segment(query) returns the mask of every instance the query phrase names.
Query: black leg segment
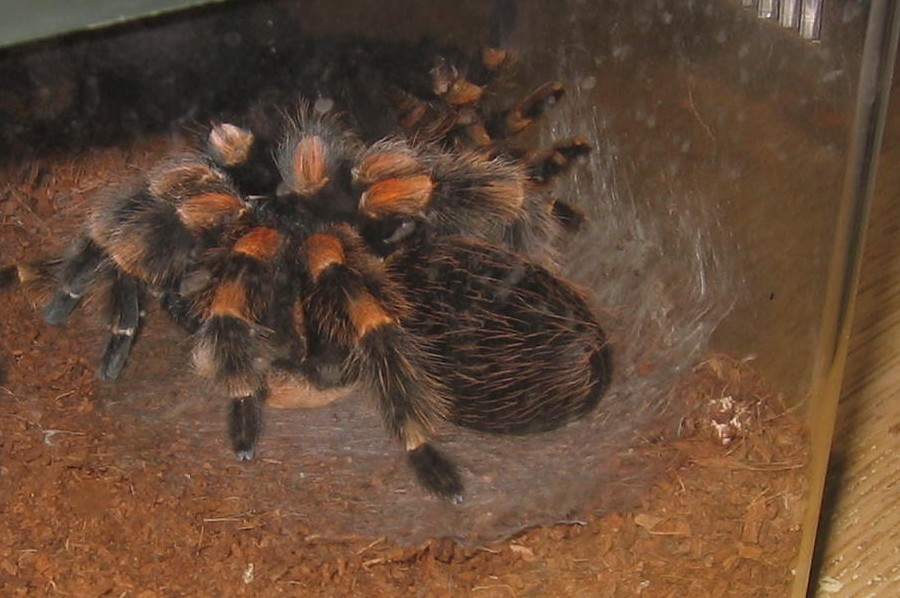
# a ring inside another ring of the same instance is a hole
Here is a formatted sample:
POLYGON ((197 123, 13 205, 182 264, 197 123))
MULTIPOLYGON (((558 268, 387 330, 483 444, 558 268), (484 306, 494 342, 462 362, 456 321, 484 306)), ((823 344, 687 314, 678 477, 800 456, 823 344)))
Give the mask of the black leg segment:
POLYGON ((44 308, 43 315, 45 322, 51 325, 61 324, 78 304, 90 284, 94 280, 104 261, 105 255, 100 247, 88 238, 82 238, 74 249, 73 256, 64 263, 60 275, 59 288, 51 300, 44 308))
POLYGON ((420 483, 430 491, 442 498, 449 500, 452 504, 460 504, 463 499, 463 484, 454 464, 427 442, 408 452, 409 461, 420 483))
POLYGON ((117 271, 111 289, 112 333, 102 358, 98 375, 101 380, 112 381, 118 378, 130 354, 140 323, 140 292, 137 280, 133 277, 117 271))
POLYGON ((165 292, 160 298, 160 304, 174 322, 188 332, 193 334, 198 331, 202 322, 201 316, 194 308, 191 301, 185 298, 181 295, 173 292, 165 292))
POLYGON ((254 455, 255 449, 261 433, 262 425, 262 397, 258 394, 245 397, 233 399, 230 406, 228 417, 229 437, 234 451, 238 459, 242 461, 251 460, 254 455))

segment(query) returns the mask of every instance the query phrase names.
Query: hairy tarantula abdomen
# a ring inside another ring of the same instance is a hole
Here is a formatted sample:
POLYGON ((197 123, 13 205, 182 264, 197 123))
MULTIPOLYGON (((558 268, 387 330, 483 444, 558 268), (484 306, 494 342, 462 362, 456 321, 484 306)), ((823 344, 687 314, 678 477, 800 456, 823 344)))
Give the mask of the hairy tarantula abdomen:
POLYGON ((411 309, 401 323, 411 331, 429 339, 430 346, 442 357, 429 362, 432 373, 448 387, 452 398, 448 421, 477 430, 501 433, 527 433, 552 429, 590 413, 609 386, 612 373, 611 351, 605 335, 578 289, 545 269, 501 248, 459 237, 423 239, 390 257, 390 274, 406 289, 411 309))

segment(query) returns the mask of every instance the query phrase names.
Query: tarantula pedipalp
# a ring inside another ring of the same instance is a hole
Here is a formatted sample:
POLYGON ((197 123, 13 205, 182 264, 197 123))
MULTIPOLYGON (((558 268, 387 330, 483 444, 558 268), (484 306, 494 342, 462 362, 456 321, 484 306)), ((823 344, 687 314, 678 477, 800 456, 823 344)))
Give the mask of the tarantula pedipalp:
POLYGON ((527 169, 501 158, 394 139, 364 147, 333 120, 306 112, 291 123, 274 159, 282 180, 276 195, 246 198, 228 173, 245 164, 232 137, 243 130, 214 127, 208 151, 165 160, 128 192, 107 194, 91 211, 84 236, 60 269, 59 290, 44 311, 48 323, 62 323, 97 275, 112 278, 113 332, 101 365, 101 378, 115 379, 126 361, 139 323, 141 298, 148 292, 160 296, 169 313, 193 333, 193 360, 197 370, 230 399, 229 432, 237 457, 250 459, 258 441, 269 373, 285 369, 325 387, 357 381, 376 400, 388 432, 403 445, 420 482, 434 493, 457 501, 463 486, 454 464, 431 444, 430 438, 441 421, 488 432, 521 433, 555 428, 590 411, 605 392, 611 376, 610 348, 582 293, 532 257, 509 230, 524 221, 536 238, 555 235, 551 227, 533 226, 531 211, 539 210, 541 224, 553 218, 551 204, 535 199, 527 169))

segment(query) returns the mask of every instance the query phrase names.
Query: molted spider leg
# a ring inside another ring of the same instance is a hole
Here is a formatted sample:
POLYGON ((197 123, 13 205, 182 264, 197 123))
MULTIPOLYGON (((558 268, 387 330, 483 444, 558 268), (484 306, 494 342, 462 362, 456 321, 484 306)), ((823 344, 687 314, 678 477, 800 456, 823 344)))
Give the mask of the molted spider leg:
POLYGON ((565 87, 559 81, 552 81, 543 85, 515 105, 512 109, 502 112, 496 116, 488 126, 488 130, 493 138, 507 138, 520 132, 527 128, 549 108, 559 101, 565 93, 565 87))
POLYGON ((483 102, 489 90, 514 61, 512 53, 491 42, 492 46, 484 47, 480 51, 467 55, 444 48, 421 46, 419 53, 428 56, 420 62, 427 70, 426 81, 419 85, 419 77, 413 76, 404 82, 398 82, 396 88, 389 90, 389 100, 397 108, 398 123, 408 138, 438 143, 443 147, 455 149, 472 148, 490 151, 493 142, 485 127, 483 102))
POLYGON ((488 151, 491 147, 493 142, 483 122, 477 121, 468 124, 462 129, 468 142, 467 145, 478 149, 488 151))
POLYGON ((432 92, 452 106, 457 106, 474 103, 481 99, 483 92, 483 87, 468 81, 458 68, 448 62, 445 58, 437 56, 433 67, 429 70, 432 80, 432 92))
POLYGON ((398 113, 398 124, 405 133, 407 137, 428 140, 438 140, 447 137, 457 124, 458 112, 446 106, 442 106, 440 101, 427 101, 397 87, 392 87, 388 92, 389 100, 394 106, 398 113))
POLYGON ((443 386, 428 373, 427 362, 432 358, 422 339, 412 336, 400 325, 396 314, 405 310, 402 300, 386 279, 380 278, 378 268, 370 263, 355 263, 358 240, 348 238, 348 233, 330 231, 309 236, 305 244, 307 266, 313 285, 307 300, 307 317, 314 322, 325 341, 349 347, 351 352, 349 367, 358 372, 359 380, 378 400, 384 424, 388 432, 406 448, 410 462, 420 482, 431 492, 455 502, 461 501, 463 488, 455 466, 428 443, 429 434, 448 411, 450 401, 443 386))
POLYGON ((578 232, 583 228, 587 218, 584 212, 568 203, 560 200, 553 201, 551 210, 553 217, 567 233, 574 234, 578 232))
POLYGON ((112 333, 105 350, 98 373, 100 380, 111 381, 117 379, 129 356, 140 322, 140 291, 137 280, 130 275, 116 271, 111 289, 112 333))
POLYGON ((468 69, 470 79, 477 85, 486 86, 492 83, 503 73, 511 68, 516 61, 514 54, 496 44, 484 46, 470 61, 470 65, 468 69))
POLYGON ((528 169, 529 179, 539 184, 547 184, 555 177, 566 171, 577 159, 587 155, 593 150, 590 144, 583 138, 578 137, 555 145, 552 149, 529 160, 528 169))
POLYGON ((59 325, 67 318, 80 301, 89 286, 96 278, 103 266, 106 256, 102 248, 95 243, 90 238, 84 237, 79 240, 71 257, 63 263, 60 274, 59 288, 43 310, 44 321, 51 325, 59 325))

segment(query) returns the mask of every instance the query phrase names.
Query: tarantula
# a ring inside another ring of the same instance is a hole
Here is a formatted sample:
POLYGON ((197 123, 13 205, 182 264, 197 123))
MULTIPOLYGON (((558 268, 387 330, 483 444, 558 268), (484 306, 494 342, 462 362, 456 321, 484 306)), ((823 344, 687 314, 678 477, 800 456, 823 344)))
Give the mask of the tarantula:
MULTIPOLYGON (((205 150, 167 158, 132 187, 103 194, 89 213, 85 232, 58 268, 58 289, 44 309, 44 320, 54 325, 64 321, 97 278, 110 279, 112 330, 98 373, 106 381, 119 377, 140 324, 142 298, 148 293, 158 297, 171 316, 193 334, 193 362, 197 371, 230 398, 229 437, 239 459, 251 459, 261 431, 261 410, 271 372, 289 372, 322 388, 357 383, 376 400, 388 433, 403 445, 419 481, 434 494, 457 502, 464 489, 455 465, 432 445, 430 438, 441 421, 488 432, 517 434, 554 429, 591 411, 605 392, 611 377, 611 351, 583 293, 556 273, 550 251, 571 215, 564 203, 548 201, 536 188, 586 149, 581 141, 564 144, 541 156, 516 159, 467 143, 393 136, 366 145, 336 120, 304 107, 288 124, 270 162, 252 132, 230 124, 213 125, 205 150)), ((542 90, 518 108, 519 119, 547 97, 542 90)), ((476 94, 467 96, 445 100, 451 106, 472 104, 476 94)))

